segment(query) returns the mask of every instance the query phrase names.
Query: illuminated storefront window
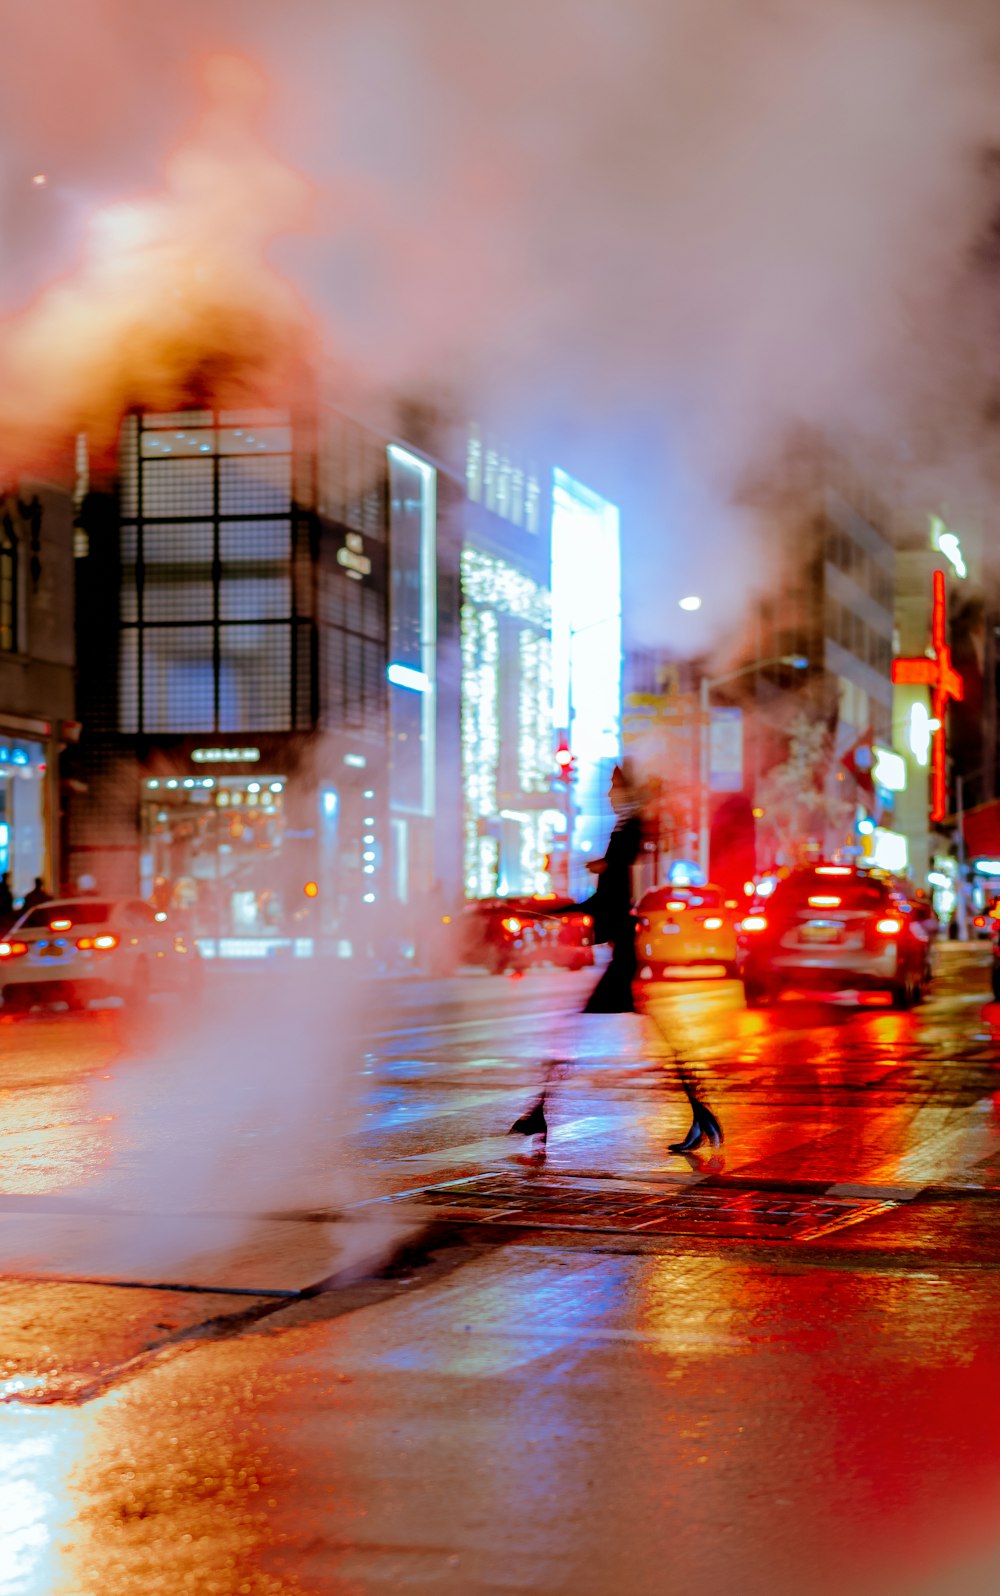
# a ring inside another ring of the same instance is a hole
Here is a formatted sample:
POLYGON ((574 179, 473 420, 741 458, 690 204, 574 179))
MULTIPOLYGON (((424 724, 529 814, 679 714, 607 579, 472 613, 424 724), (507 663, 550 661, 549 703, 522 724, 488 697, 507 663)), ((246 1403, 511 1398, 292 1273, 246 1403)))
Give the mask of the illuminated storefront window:
POLYGON ((32 888, 36 876, 46 874, 45 780, 46 762, 44 744, 21 737, 9 736, 0 729, 0 874, 9 874, 13 896, 17 899, 32 888))
POLYGON ((503 560, 467 547, 462 555, 462 757, 465 810, 465 889, 469 897, 486 897, 498 892, 541 891, 548 883, 544 860, 551 846, 551 799, 548 792, 553 758, 548 594, 546 590, 503 560))
POLYGON ((565 732, 577 765, 574 852, 599 833, 605 820, 607 784, 612 766, 621 753, 621 595, 619 513, 617 507, 558 469, 553 474, 552 561, 552 644, 553 714, 556 727, 565 732))
POLYGON ((536 534, 540 528, 540 485, 536 472, 515 460, 504 448, 491 438, 484 439, 480 427, 474 423, 469 428, 466 459, 466 484, 468 498, 516 526, 536 534))

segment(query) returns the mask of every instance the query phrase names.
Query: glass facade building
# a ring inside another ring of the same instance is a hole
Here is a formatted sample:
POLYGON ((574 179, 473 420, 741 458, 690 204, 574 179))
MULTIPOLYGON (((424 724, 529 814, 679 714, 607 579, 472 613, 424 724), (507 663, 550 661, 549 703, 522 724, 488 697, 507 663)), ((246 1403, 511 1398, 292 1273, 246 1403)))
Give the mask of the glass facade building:
POLYGON ((85 505, 78 572, 83 740, 77 761, 81 792, 72 805, 70 843, 77 875, 84 869, 107 891, 141 891, 186 918, 207 951, 264 952, 276 942, 306 953, 323 938, 341 954, 374 947, 377 912, 410 897, 421 844, 389 822, 398 813, 414 823, 433 811, 435 783, 436 472, 427 462, 331 409, 310 414, 192 409, 166 414, 132 414, 122 424, 116 491, 85 505), (422 678, 419 694, 392 684, 394 655, 422 678))

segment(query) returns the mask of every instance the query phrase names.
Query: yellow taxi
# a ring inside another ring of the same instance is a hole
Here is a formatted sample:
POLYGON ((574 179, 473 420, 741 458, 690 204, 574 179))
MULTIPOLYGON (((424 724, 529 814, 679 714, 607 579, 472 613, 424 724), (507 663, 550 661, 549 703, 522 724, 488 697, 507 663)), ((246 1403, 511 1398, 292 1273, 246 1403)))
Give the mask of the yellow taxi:
POLYGON ((639 979, 652 980, 662 978, 666 971, 677 967, 709 965, 721 966, 726 977, 735 977, 737 967, 737 944, 736 925, 740 907, 737 899, 726 896, 719 886, 708 884, 703 886, 671 885, 654 888, 646 893, 637 904, 636 948, 639 979))

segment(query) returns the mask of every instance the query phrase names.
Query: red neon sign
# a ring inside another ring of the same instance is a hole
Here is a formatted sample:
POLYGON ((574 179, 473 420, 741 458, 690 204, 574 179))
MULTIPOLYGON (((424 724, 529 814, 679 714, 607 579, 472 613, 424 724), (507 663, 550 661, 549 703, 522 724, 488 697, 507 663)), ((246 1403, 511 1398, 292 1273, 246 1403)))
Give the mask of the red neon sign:
POLYGON ((954 668, 946 638, 946 603, 944 574, 940 569, 933 572, 932 651, 926 656, 897 658, 892 664, 892 682, 904 685, 926 685, 932 689, 932 717, 938 724, 933 733, 931 764, 931 798, 930 817, 933 822, 944 818, 947 806, 946 734, 945 723, 949 700, 961 701, 964 690, 961 678, 954 668))

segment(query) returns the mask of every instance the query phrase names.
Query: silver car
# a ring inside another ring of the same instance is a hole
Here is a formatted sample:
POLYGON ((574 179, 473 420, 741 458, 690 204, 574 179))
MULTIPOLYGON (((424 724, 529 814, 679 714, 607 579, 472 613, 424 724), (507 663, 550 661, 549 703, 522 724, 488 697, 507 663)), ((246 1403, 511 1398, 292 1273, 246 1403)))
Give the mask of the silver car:
POLYGON ((174 991, 194 996, 200 988, 201 964, 193 939, 171 929, 165 916, 140 899, 85 898, 53 900, 24 913, 0 940, 0 994, 5 1012, 26 1011, 37 1004, 63 1002, 71 1008, 84 1008, 91 998, 118 997, 130 1004, 142 1004, 153 992, 174 991))
POLYGON ((931 977, 931 938, 926 924, 888 878, 843 865, 823 864, 794 871, 778 883, 770 897, 755 902, 741 923, 739 961, 748 1007, 760 1007, 789 990, 862 990, 888 993, 895 1008, 907 1008, 922 997, 931 977))

